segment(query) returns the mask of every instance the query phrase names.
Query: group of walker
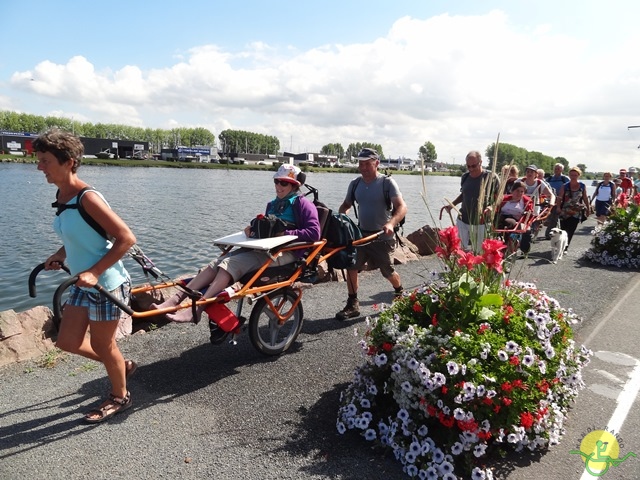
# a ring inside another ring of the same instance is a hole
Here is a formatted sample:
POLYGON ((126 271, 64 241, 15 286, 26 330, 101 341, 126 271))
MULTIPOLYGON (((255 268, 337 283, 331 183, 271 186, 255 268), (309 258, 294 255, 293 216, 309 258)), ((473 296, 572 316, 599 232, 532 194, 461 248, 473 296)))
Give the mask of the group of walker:
MULTIPOLYGON (((128 305, 132 290, 129 275, 121 260, 135 244, 136 239, 130 228, 110 207, 102 195, 88 186, 77 174, 85 150, 78 136, 60 129, 51 129, 38 137, 32 144, 38 159, 38 169, 43 172, 48 182, 58 187, 54 228, 64 245, 41 265, 44 270, 66 269, 73 277, 60 287, 71 288, 62 310, 56 346, 62 349, 104 363, 111 386, 108 397, 84 416, 86 422, 99 423, 132 406, 131 394, 127 387, 127 380, 137 369, 136 362, 124 358, 116 342, 116 332, 123 312, 143 317, 164 314, 172 321, 197 323, 208 308, 252 293, 259 300, 251 313, 266 313, 269 335, 275 335, 287 320, 295 317, 295 324, 285 343, 264 353, 280 352, 285 349, 300 331, 302 312, 300 300, 301 291, 292 291, 292 284, 318 263, 334 254, 339 248, 326 250, 316 206, 299 192, 305 175, 294 165, 282 164, 274 176, 275 198, 267 204, 264 215, 276 217, 285 224, 284 232, 267 246, 251 247, 252 231, 249 226, 232 240, 219 239, 218 244, 227 246, 222 255, 185 285, 178 282, 164 282, 161 287, 179 286, 179 292, 144 312, 134 312, 128 305), (291 266, 287 278, 276 278, 275 283, 266 287, 259 284, 260 278, 267 268, 291 266), (230 290, 229 286, 239 281, 248 281, 239 291, 230 290)), ((351 184, 339 211, 345 213, 357 203, 359 225, 365 236, 358 244, 356 263, 347 270, 348 299, 345 308, 335 315, 338 320, 359 317, 358 273, 366 263, 381 270, 382 275, 390 281, 396 295, 402 294, 401 280, 393 265, 392 255, 396 246, 395 229, 406 214, 407 208, 395 181, 378 173, 379 157, 374 149, 364 148, 358 155, 360 178, 351 184)), ((136 291, 148 291, 158 287, 144 286, 136 291)), ((268 351, 271 338, 264 341, 268 351)))
POLYGON ((529 253, 531 241, 535 241, 539 229, 545 224, 545 238, 550 240, 553 228, 559 228, 567 232, 567 250, 578 225, 589 217, 592 212, 591 202, 588 197, 585 184, 579 180, 583 172, 577 167, 571 167, 567 176, 563 174, 564 165, 560 163, 555 164, 553 175, 544 176, 544 171, 535 165, 526 166, 524 177, 519 177, 516 165, 506 165, 501 176, 482 168, 482 155, 476 151, 471 151, 466 157, 467 174, 462 175, 460 193, 452 202, 442 208, 450 212, 457 205, 462 205, 456 223, 463 248, 476 251, 480 249, 482 242, 487 235, 498 235, 503 237, 508 244, 511 238, 517 238, 517 245, 523 256, 529 253))

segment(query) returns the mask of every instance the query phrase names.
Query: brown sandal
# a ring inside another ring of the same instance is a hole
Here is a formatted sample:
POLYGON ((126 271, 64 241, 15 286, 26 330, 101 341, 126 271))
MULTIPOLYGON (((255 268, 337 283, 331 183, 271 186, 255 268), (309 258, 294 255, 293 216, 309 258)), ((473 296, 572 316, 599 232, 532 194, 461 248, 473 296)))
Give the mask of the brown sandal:
POLYGON ((100 407, 90 410, 84 417, 85 422, 90 423, 100 423, 108 419, 116 414, 128 409, 132 406, 132 401, 130 392, 127 391, 127 393, 124 398, 119 398, 110 393, 109 396, 100 407))

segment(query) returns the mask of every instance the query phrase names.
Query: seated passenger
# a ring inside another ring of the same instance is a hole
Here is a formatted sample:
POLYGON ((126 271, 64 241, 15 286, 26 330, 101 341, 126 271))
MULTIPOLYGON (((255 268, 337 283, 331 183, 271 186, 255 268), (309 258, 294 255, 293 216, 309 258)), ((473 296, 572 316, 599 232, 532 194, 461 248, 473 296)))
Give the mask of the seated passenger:
MULTIPOLYGON (((321 233, 317 210, 312 202, 299 193, 299 189, 304 179, 304 175, 297 166, 285 164, 280 166, 274 177, 276 198, 268 203, 265 213, 274 215, 294 227, 284 231, 282 235, 296 235, 299 241, 306 242, 320 241, 321 233)), ((211 263, 189 282, 187 288, 196 291, 210 285, 202 298, 211 298, 218 295, 227 287, 236 282, 247 273, 260 268, 270 258, 266 251, 247 249, 237 249, 211 263)), ((196 320, 192 316, 192 309, 185 309, 165 316, 171 320, 177 322, 198 322, 205 307, 198 307, 196 320)), ((152 305, 151 308, 158 309, 176 306, 187 297, 185 292, 179 292, 162 303, 152 305)), ((269 266, 280 266, 294 262, 304 251, 297 252, 284 252, 269 266)), ((244 232, 249 238, 251 228, 246 226, 244 232)))
MULTIPOLYGON (((515 181, 510 194, 504 196, 498 211, 498 229, 514 229, 526 213, 533 212, 534 208, 533 200, 524 194, 525 190, 525 185, 519 181, 515 181)), ((522 233, 520 248, 524 254, 529 252, 531 240, 531 232, 522 233)), ((524 226, 520 225, 517 229, 518 231, 524 226)))

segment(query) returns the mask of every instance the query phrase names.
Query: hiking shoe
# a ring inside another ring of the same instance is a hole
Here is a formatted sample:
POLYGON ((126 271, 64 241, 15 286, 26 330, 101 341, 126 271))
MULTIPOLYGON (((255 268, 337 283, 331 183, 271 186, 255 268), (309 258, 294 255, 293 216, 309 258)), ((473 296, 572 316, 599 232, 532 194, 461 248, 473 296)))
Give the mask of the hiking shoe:
POLYGON ((349 300, 345 308, 337 313, 335 319, 342 321, 346 319, 353 318, 360 316, 359 307, 359 302, 356 298, 356 300, 349 300))

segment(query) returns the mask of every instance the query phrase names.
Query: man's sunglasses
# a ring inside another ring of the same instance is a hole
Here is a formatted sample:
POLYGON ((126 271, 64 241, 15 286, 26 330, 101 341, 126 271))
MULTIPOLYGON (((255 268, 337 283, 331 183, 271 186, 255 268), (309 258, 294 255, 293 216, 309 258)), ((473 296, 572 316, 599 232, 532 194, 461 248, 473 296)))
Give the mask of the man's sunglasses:
POLYGON ((283 187, 290 186, 294 185, 290 182, 282 180, 274 179, 274 183, 275 185, 279 185, 283 187))

